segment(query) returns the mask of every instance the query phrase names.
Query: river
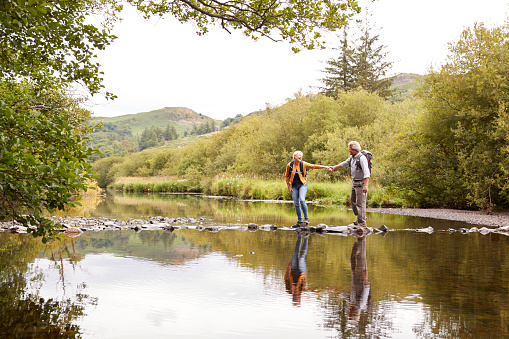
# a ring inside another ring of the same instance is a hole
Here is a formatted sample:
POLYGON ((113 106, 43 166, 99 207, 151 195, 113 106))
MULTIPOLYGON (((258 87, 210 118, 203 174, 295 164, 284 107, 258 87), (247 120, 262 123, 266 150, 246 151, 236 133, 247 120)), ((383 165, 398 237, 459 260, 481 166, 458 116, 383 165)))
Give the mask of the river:
MULTIPOLYGON (((0 337, 11 338, 352 338, 468 338, 509 337, 509 290, 509 238, 502 234, 490 234, 451 232, 450 229, 472 228, 470 224, 433 219, 373 213, 368 213, 368 226, 376 228, 384 224, 392 230, 384 234, 370 234, 366 236, 300 233, 284 229, 296 222, 292 203, 248 201, 189 195, 134 195, 110 194, 105 198, 89 198, 84 201, 83 207, 64 213, 73 216, 102 217, 126 219, 155 216, 204 218, 204 224, 242 226, 251 223, 277 225, 277 231, 240 231, 232 228, 215 233, 186 229, 167 231, 115 231, 87 232, 76 238, 65 237, 47 245, 29 235, 0 233, 0 337), (434 229, 429 233, 416 231, 430 226, 434 229)), ((309 204, 311 224, 345 225, 353 221, 352 212, 342 207, 309 204)))

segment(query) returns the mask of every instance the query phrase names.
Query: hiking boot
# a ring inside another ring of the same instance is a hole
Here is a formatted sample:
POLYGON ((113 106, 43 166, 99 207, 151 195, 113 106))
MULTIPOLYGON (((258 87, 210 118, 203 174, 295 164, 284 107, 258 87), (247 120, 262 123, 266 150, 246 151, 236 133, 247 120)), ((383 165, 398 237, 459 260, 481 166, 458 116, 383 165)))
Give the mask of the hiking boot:
POLYGON ((308 226, 309 224, 309 218, 305 218, 304 220, 304 224, 305 222, 308 226))
POLYGON ((298 221, 296 224, 291 226, 291 228, 299 228, 305 225, 302 221, 298 221))
MULTIPOLYGON (((358 220, 357 219, 353 221, 352 224, 357 225, 358 225, 358 220)), ((367 217, 365 217, 365 220, 367 220, 367 217)))

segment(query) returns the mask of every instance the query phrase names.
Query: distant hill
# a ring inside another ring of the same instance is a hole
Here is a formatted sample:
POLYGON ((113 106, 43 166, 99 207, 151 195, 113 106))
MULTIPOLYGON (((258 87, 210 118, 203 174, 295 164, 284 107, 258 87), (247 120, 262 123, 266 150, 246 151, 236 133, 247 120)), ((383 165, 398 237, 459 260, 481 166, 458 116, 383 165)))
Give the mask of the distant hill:
POLYGON ((128 126, 132 132, 132 135, 141 134, 145 128, 148 128, 154 125, 164 129, 168 124, 175 126, 179 135, 183 135, 185 131, 190 131, 193 125, 194 124, 198 125, 208 122, 214 122, 216 127, 221 120, 216 120, 204 115, 198 113, 188 108, 182 107, 166 107, 157 110, 113 117, 93 117, 92 122, 112 123, 120 127, 128 126))
POLYGON ((413 91, 416 88, 417 80, 422 77, 422 75, 411 73, 399 73, 395 78, 391 87, 394 92, 395 93, 393 97, 388 100, 393 101, 400 101, 411 95, 413 91))
POLYGON ((89 134, 90 146, 98 148, 102 155, 93 155, 89 160, 94 161, 100 158, 115 156, 123 156, 130 152, 137 152, 149 147, 177 147, 183 142, 179 141, 187 135, 192 136, 185 139, 187 143, 202 134, 210 133, 220 126, 221 120, 216 120, 184 107, 168 107, 157 110, 114 117, 95 117, 91 120, 92 124, 102 122, 103 130, 97 130, 89 134))

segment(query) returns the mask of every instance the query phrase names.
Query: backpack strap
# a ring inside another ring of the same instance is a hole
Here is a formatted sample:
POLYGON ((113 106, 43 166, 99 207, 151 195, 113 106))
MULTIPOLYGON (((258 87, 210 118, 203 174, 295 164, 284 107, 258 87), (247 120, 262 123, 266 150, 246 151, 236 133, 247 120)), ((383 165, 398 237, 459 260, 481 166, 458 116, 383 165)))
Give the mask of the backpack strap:
POLYGON ((367 161, 367 159, 366 152, 364 151, 360 151, 362 152, 358 152, 362 155, 360 156, 359 157, 356 162, 357 169, 362 170, 362 168, 360 160, 362 156, 365 156, 367 161))
MULTIPOLYGON (((302 160, 300 163, 300 172, 302 173, 303 177, 306 177, 306 174, 304 173, 303 162, 302 160)), ((293 172, 294 161, 293 159, 290 163, 290 165, 293 172)))

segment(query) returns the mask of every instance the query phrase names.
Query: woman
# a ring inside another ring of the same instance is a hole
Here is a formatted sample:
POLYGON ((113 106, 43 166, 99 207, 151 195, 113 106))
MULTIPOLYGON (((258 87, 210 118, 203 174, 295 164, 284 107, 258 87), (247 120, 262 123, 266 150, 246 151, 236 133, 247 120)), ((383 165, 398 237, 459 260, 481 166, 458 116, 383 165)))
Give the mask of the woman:
POLYGON ((291 193, 298 219, 298 223, 293 226, 297 227, 303 222, 301 208, 304 215, 304 223, 309 224, 308 211, 305 199, 308 187, 306 178, 307 168, 316 169, 327 169, 327 166, 317 165, 312 164, 302 161, 303 153, 300 151, 295 151, 293 155, 293 160, 287 165, 285 177, 289 192, 291 193))

